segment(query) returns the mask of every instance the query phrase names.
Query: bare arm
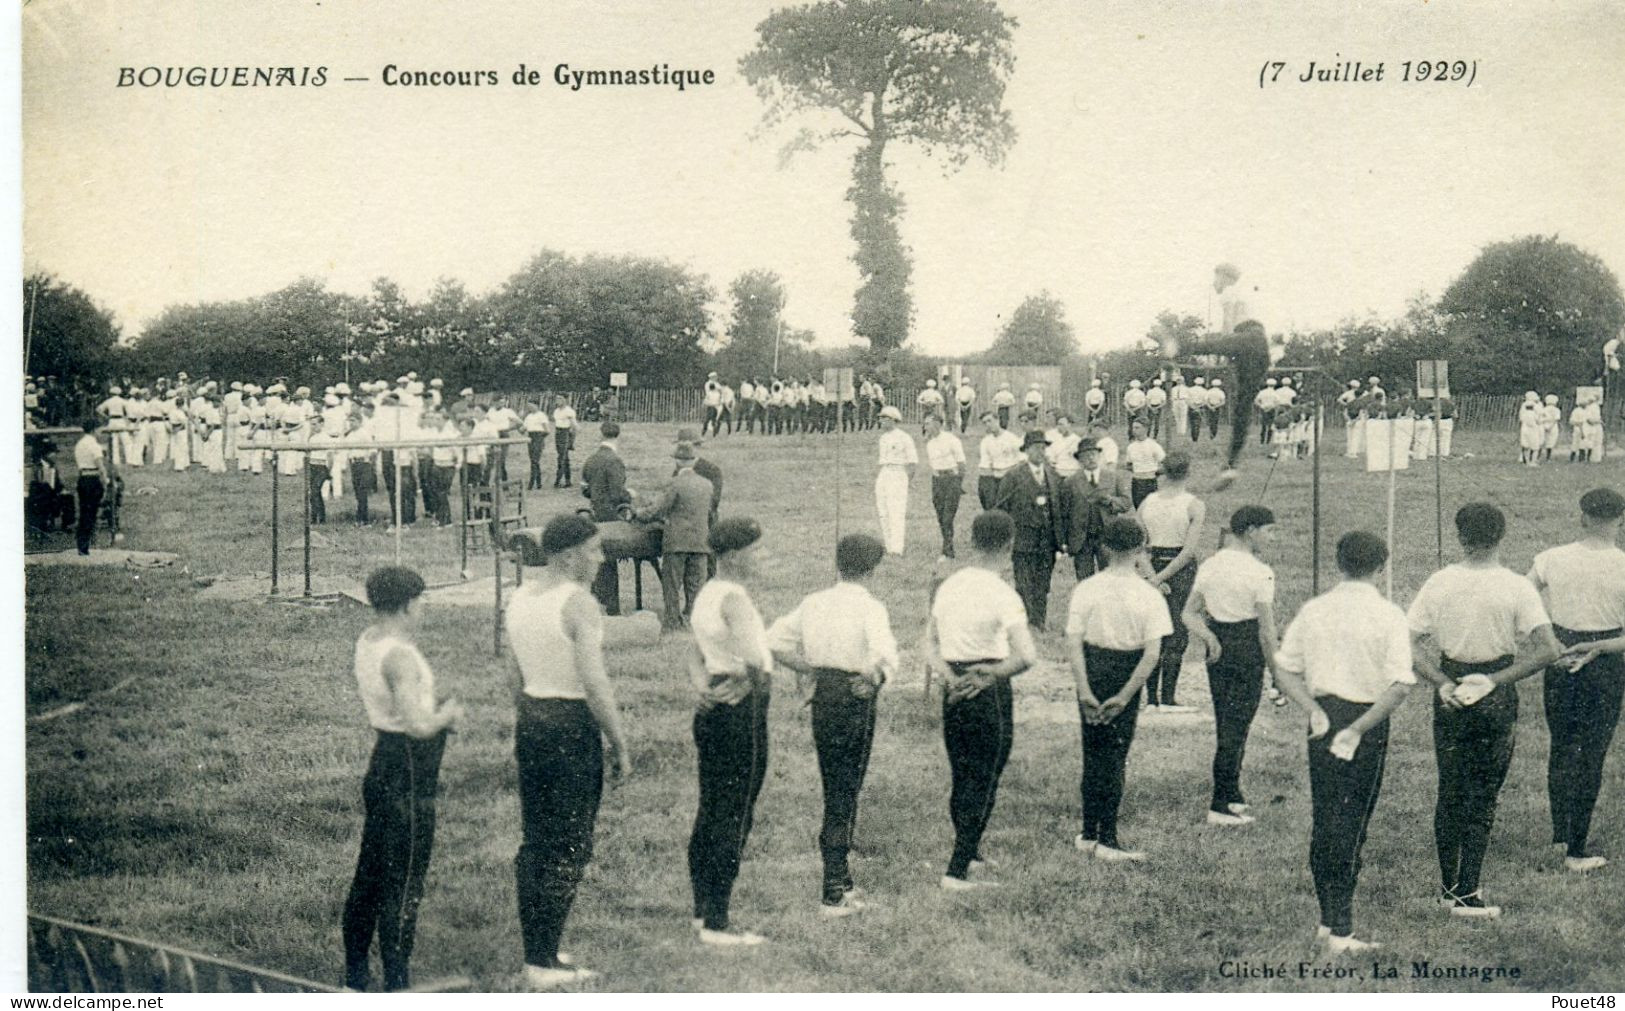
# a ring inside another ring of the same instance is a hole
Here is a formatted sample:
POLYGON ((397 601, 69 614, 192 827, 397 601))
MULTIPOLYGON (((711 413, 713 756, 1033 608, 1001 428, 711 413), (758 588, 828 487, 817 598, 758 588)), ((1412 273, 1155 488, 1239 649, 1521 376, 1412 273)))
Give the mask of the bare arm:
POLYGON ((1089 687, 1087 673, 1087 664, 1084 654, 1083 637, 1081 633, 1076 635, 1068 634, 1066 638, 1068 653, 1073 673, 1078 700, 1086 712, 1098 710, 1100 704, 1089 687))
POLYGON ((974 665, 969 672, 996 678, 1012 678, 1029 669, 1036 661, 1037 655, 1030 628, 1023 623, 1012 627, 1008 633, 1011 650, 1009 655, 1002 660, 974 665))
POLYGON ((1257 606, 1259 614, 1259 643, 1268 669, 1273 671, 1275 667, 1275 658, 1280 648, 1280 643, 1275 619, 1273 603, 1261 602, 1257 606))
MULTIPOLYGON (((1208 662, 1216 661, 1222 653, 1220 643, 1208 624, 1205 608, 1205 597, 1201 589, 1193 586, 1180 618, 1193 638, 1201 642, 1205 649, 1208 662)), ((1265 655, 1273 656, 1273 650, 1265 655)))
POLYGON ((417 739, 429 739, 448 728, 462 715, 461 706, 449 700, 432 709, 425 704, 420 666, 405 648, 397 647, 385 659, 382 671, 408 735, 417 739))
POLYGON ((582 684, 586 702, 607 742, 611 767, 623 774, 629 770, 623 730, 613 688, 605 671, 603 653, 603 621, 596 601, 578 588, 572 592, 563 609, 564 632, 572 642, 575 667, 582 684))
POLYGON ((1542 670, 1563 654, 1563 648, 1556 638, 1550 624, 1545 624, 1533 629, 1512 665, 1488 676, 1497 686, 1512 684, 1542 670))

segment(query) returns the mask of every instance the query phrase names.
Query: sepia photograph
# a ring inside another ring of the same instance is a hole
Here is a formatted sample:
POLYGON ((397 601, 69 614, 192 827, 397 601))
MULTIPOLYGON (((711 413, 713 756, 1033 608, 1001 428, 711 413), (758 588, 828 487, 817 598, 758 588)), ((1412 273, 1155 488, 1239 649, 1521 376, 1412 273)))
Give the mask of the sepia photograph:
POLYGON ((16 737, 0 989, 46 996, 201 993, 777 993, 1530 994, 1561 1008, 1609 1007, 1625 981, 1625 745, 1614 745, 1625 689, 1625 265, 1625 6, 1606 0, 1154 0, 717 0, 713 2, 26 0, 18 9, 20 298, 12 305, 20 508, 13 514, 16 737))

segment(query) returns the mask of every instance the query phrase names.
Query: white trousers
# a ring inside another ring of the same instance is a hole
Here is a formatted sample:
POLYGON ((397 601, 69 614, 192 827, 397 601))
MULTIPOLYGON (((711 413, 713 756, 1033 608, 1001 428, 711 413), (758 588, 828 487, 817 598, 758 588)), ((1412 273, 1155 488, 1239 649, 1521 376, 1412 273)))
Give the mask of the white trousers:
POLYGON ((1454 418, 1445 418, 1438 421, 1439 431, 1439 455, 1443 458, 1449 458, 1451 454, 1451 446, 1454 423, 1454 418))
POLYGON ((155 465, 164 463, 168 458, 168 452, 170 445, 170 435, 167 422, 159 421, 152 421, 147 424, 147 434, 151 457, 150 461, 155 465))
POLYGON ((1353 458, 1365 456, 1365 419, 1357 418, 1348 422, 1346 426, 1346 456, 1353 458))
POLYGON ((140 467, 143 463, 145 446, 143 437, 145 433, 144 428, 138 424, 131 430, 123 433, 118 437, 122 444, 124 463, 131 467, 140 467))
POLYGON ((907 504, 909 484, 907 471, 901 466, 893 465, 882 467, 877 475, 875 486, 876 503, 882 540, 888 553, 904 554, 907 504))
POLYGON ((1431 459, 1433 455, 1435 439, 1432 420, 1428 418, 1417 419, 1413 441, 1412 458, 1419 460, 1431 459))
POLYGON ((170 455, 173 465, 173 469, 178 472, 188 470, 191 464, 190 448, 187 438, 187 431, 183 429, 171 432, 170 439, 170 455))
POLYGON ((224 432, 219 429, 214 429, 203 441, 199 451, 200 462, 209 473, 224 473, 226 469, 226 463, 224 453, 224 432))
POLYGON ((1172 410, 1177 434, 1182 436, 1187 434, 1189 406, 1187 402, 1180 400, 1172 403, 1172 410))

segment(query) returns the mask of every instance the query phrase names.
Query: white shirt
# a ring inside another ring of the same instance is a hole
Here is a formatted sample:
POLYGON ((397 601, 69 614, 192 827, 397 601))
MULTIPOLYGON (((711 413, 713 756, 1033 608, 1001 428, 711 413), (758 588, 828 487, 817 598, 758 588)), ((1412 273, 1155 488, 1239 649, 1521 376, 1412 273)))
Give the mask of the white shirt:
POLYGON ((521 427, 528 433, 546 433, 550 431, 551 425, 547 413, 539 409, 527 413, 522 420, 521 427))
POLYGON ((1085 396, 1086 405, 1092 409, 1098 409, 1104 404, 1105 398, 1105 392, 1101 389, 1096 387, 1090 389, 1085 396))
POLYGON ((917 398, 917 403, 922 406, 929 407, 939 407, 943 405, 944 399, 940 391, 933 388, 928 388, 921 391, 917 398))
POLYGON ((791 612, 775 621, 768 632, 769 646, 775 651, 800 653, 811 666, 865 674, 879 666, 889 678, 898 668, 897 646, 890 626, 887 608, 860 584, 842 581, 829 588, 810 594, 791 612))
POLYGON ((1146 402, 1146 395, 1143 390, 1131 388, 1124 393, 1123 400, 1123 406, 1130 411, 1136 411, 1144 407, 1146 402))
POLYGON ((1303 675, 1310 695, 1332 696, 1356 703, 1373 704, 1391 684, 1415 685, 1410 638, 1405 614, 1369 583, 1346 581, 1305 603, 1287 627, 1274 663, 1278 669, 1303 675))
POLYGON ((406 728, 396 702, 396 697, 383 673, 384 660, 397 649, 405 651, 409 662, 417 667, 420 676, 417 680, 418 708, 432 713, 436 707, 433 674, 417 647, 396 636, 373 637, 369 632, 358 638, 354 656, 354 674, 370 724, 376 729, 387 732, 402 733, 406 728))
POLYGON ((1149 408, 1158 409, 1164 406, 1167 400, 1167 394, 1163 387, 1158 386, 1152 388, 1146 392, 1146 404, 1149 408))
MULTIPOLYGON (((459 461, 462 452, 457 446, 432 446, 430 452, 431 464, 438 466, 455 466, 459 461)), ((424 438, 450 443, 460 439, 460 431, 453 425, 449 423, 436 430, 424 432, 424 438)))
MULTIPOLYGON (((331 466, 332 449, 313 450, 308 455, 308 463, 312 466, 331 466)), ((324 431, 312 434, 307 441, 314 445, 329 445, 339 441, 338 437, 324 430, 324 431)))
POLYGON ((1219 551, 1199 566, 1191 592, 1201 591, 1205 611, 1215 621, 1231 623, 1259 618, 1261 607, 1274 605, 1275 579, 1272 568, 1248 552, 1227 547, 1219 551))
POLYGON ((1067 613, 1066 632, 1068 636, 1081 636, 1087 644, 1102 648, 1125 651, 1142 649, 1174 631, 1166 599, 1137 573, 1107 567, 1080 582, 1074 587, 1067 613))
POLYGON ((504 406, 492 409, 487 413, 487 418, 496 428, 499 434, 505 432, 519 424, 520 420, 519 415, 509 407, 504 406))
POLYGON ((967 462, 961 441, 955 436, 945 430, 925 442, 927 462, 933 471, 939 472, 963 469, 967 462))
POLYGON ((1147 534, 1148 547, 1174 548, 1183 547, 1190 527, 1189 507, 1196 497, 1188 491, 1170 493, 1159 489, 1144 498, 1138 510, 1139 519, 1147 534))
POLYGON ((1593 547, 1579 541, 1545 550, 1537 554, 1527 578, 1537 589, 1542 591, 1553 623, 1571 631, 1596 632, 1625 628, 1625 552, 1615 546, 1593 547))
POLYGON ((1278 395, 1275 389, 1267 387, 1259 391, 1255 398, 1255 405, 1258 409, 1267 411, 1272 410, 1276 407, 1278 400, 1278 395))
POLYGON ((1029 390, 1025 395, 1024 400, 1025 406, 1031 409, 1035 409, 1041 406, 1043 401, 1043 397, 1041 392, 1037 390, 1029 390))
POLYGON ((712 407, 720 406, 721 401, 720 385, 713 381, 709 381, 705 384, 704 391, 704 405, 712 407))
POLYGON ((1166 453, 1157 441, 1147 438, 1138 441, 1132 440, 1123 448, 1123 455, 1134 477, 1144 479, 1155 478, 1166 453))
POLYGON ((984 435, 979 444, 979 469, 984 473, 994 476, 1001 476, 1022 460, 1021 439, 1009 430, 1002 430, 996 435, 984 435))
POLYGON ((1551 623, 1537 590, 1528 579, 1504 567, 1471 567, 1458 563, 1444 567, 1427 579, 1408 610, 1407 617, 1412 632, 1429 635, 1447 658, 1463 663, 1481 663, 1516 653, 1517 643, 1538 627, 1551 623))
POLYGON ((554 409, 552 417, 555 428, 569 429, 574 426, 576 419, 576 413, 571 405, 565 404, 554 409))
POLYGON ((1288 386, 1279 388, 1275 392, 1276 406, 1292 406, 1295 402, 1297 391, 1295 387, 1288 386))
POLYGON ((1015 397, 1013 393, 1006 389, 1001 389, 994 394, 993 399, 993 404, 998 407, 1010 407, 1015 405, 1015 397))
POLYGON ((1081 469, 1075 454, 1082 437, 1079 433, 1073 432, 1062 435, 1058 431, 1046 450, 1046 457, 1053 468, 1064 478, 1077 473, 1081 469))
POLYGON ((1002 660, 1010 656, 1009 632, 1027 622, 1025 607, 1013 588, 991 571, 970 565, 953 573, 939 587, 933 601, 931 612, 942 657, 948 662, 964 662, 985 660, 1002 660))
POLYGON ((1119 460, 1119 447, 1115 440, 1109 435, 1102 435, 1097 440, 1097 445, 1100 451, 1100 464, 1103 469, 1115 469, 1119 460))
POLYGON ((693 601, 691 627, 707 672, 713 674, 743 674, 750 665, 770 672, 773 666, 766 631, 759 613, 743 587, 738 583, 713 577, 702 588, 693 601), (746 613, 744 628, 730 629, 722 611, 724 600, 735 593, 744 601, 746 613))
POLYGON ((89 433, 85 433, 76 441, 73 452, 76 466, 82 474, 87 474, 98 470, 101 462, 104 458, 105 451, 100 442, 95 436, 89 433))
POLYGON ((1216 408, 1223 407, 1226 402, 1226 394, 1222 388, 1209 388, 1206 397, 1206 405, 1210 408, 1216 408))
POLYGON ((521 674, 523 695, 535 698, 584 699, 586 694, 575 664, 575 642, 564 632, 563 609, 577 585, 567 582, 544 588, 540 581, 533 580, 516 590, 505 611, 503 626, 521 674))
POLYGON ((973 404, 976 398, 976 391, 970 384, 960 385, 957 391, 957 400, 962 405, 969 405, 973 404))
POLYGON ((878 463, 880 467, 916 464, 918 460, 917 452, 911 437, 898 427, 880 436, 878 450, 878 463))

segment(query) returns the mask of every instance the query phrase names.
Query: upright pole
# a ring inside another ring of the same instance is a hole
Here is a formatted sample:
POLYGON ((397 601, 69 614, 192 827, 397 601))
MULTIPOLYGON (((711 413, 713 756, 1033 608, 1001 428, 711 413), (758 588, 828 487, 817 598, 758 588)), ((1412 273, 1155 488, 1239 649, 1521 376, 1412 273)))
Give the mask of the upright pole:
POLYGON ((36 313, 36 307, 39 284, 37 278, 34 283, 30 294, 28 320, 25 329, 24 368, 25 374, 29 374, 29 364, 31 356, 32 331, 36 313))
POLYGON ((775 377, 779 374, 779 365, 780 343, 782 339, 783 326, 782 313, 782 305, 778 316, 775 337, 772 372, 775 377))
POLYGON ((461 557, 460 574, 464 580, 469 579, 468 555, 469 517, 470 519, 469 494, 467 479, 467 448, 460 449, 460 461, 458 479, 461 504, 461 519, 459 540, 461 557))
POLYGON ((395 476, 393 497, 394 503, 394 560, 397 567, 401 564, 402 544, 402 529, 404 522, 402 495, 402 479, 401 450, 399 446, 390 453, 395 476))
POLYGON ((303 504, 303 597, 309 599, 311 595, 311 501, 309 454, 304 452, 302 470, 303 504))
POLYGON ((1442 438, 1441 429, 1442 419, 1440 383, 1437 364, 1434 364, 1434 401, 1433 418, 1436 507, 1436 568, 1443 568, 1442 480, 1442 467, 1441 456, 1442 438))
POLYGON ((279 580, 279 466, 277 449, 272 448, 270 453, 272 476, 271 556, 271 596, 278 594, 279 580))
POLYGON ((1385 592, 1388 599, 1393 600, 1393 561, 1395 530, 1396 480, 1395 457, 1397 438, 1397 427, 1395 418, 1385 418, 1384 423, 1388 438, 1388 478, 1387 501, 1386 542, 1389 557, 1385 569, 1385 592))
MULTIPOLYGON (((835 535, 838 543, 841 536, 841 495, 843 470, 841 465, 842 459, 841 449, 844 438, 842 430, 842 424, 844 404, 837 402, 835 461, 834 497, 835 501, 835 535)), ((838 374, 836 384, 838 397, 840 392, 840 382, 838 374)))
POLYGON ((1316 409, 1313 455, 1311 533, 1312 577, 1311 596, 1318 596, 1320 587, 1321 557, 1321 459, 1322 427, 1324 416, 1324 404, 1317 402, 1316 409))
POLYGON ((502 528, 503 504, 503 484, 502 475, 505 469, 506 445, 498 445, 497 450, 497 470, 494 475, 493 515, 491 519, 490 539, 493 549, 494 593, 495 605, 493 627, 493 646, 495 655, 501 655, 502 602, 502 558, 503 548, 499 540, 502 528))

